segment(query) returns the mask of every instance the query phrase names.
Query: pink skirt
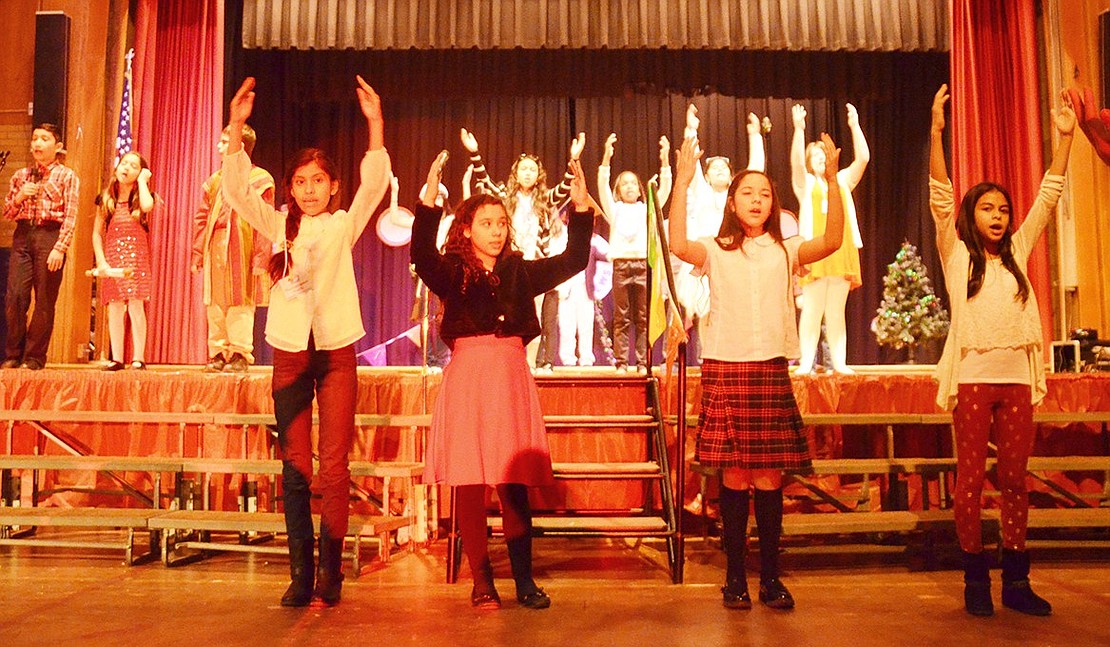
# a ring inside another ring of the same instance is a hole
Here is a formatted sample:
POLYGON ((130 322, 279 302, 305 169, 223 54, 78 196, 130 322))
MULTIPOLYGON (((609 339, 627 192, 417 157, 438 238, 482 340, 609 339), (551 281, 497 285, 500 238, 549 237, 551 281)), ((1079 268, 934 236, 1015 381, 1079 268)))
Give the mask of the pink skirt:
POLYGON ((525 349, 520 338, 487 335, 457 339, 436 400, 426 448, 424 482, 452 485, 519 483, 530 486, 552 485, 554 481, 547 437, 536 386, 527 364, 525 349))

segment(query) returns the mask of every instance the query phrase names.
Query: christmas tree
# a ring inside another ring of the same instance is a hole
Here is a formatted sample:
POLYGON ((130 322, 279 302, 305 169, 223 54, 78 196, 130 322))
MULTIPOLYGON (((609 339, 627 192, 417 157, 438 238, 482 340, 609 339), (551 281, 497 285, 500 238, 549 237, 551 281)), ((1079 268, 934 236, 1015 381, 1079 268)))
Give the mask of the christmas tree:
POLYGON ((872 327, 879 344, 893 347, 897 349, 909 348, 909 361, 914 362, 914 352, 917 345, 928 339, 945 337, 949 327, 949 317, 947 311, 941 306, 928 278, 926 268, 917 253, 917 249, 907 241, 903 243, 893 262, 888 265, 888 272, 884 280, 883 298, 872 327))

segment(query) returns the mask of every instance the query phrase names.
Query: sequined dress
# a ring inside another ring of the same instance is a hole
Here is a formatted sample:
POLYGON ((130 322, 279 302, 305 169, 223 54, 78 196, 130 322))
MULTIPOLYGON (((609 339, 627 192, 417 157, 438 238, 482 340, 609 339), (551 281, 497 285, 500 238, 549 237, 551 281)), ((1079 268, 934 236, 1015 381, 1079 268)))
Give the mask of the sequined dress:
POLYGON ((125 204, 118 204, 108 225, 105 237, 104 252, 108 264, 114 268, 134 268, 135 272, 132 277, 119 279, 106 278, 102 280, 99 287, 102 303, 125 300, 149 300, 151 293, 151 272, 149 238, 148 234, 131 214, 125 204))

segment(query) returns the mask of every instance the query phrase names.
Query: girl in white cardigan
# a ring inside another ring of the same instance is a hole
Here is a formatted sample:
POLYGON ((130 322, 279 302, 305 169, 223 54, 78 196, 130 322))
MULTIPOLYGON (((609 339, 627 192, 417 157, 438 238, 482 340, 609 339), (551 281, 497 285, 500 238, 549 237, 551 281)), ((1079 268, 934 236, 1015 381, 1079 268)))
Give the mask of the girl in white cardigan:
POLYGON ((954 508, 958 537, 964 554, 965 608, 972 615, 985 616, 993 613, 987 555, 983 551, 980 520, 982 491, 988 442, 993 433, 997 449, 997 485, 1001 493, 1003 605, 1031 615, 1049 615, 1051 606, 1031 590, 1028 578, 1029 560, 1025 547, 1028 510, 1027 461, 1034 444, 1033 408, 1046 395, 1042 335, 1036 298, 1024 273, 1029 254, 1051 217, 1062 190, 1076 117, 1066 97, 1063 109, 1051 111, 1060 141, 1033 205, 1020 226, 1014 227, 1011 198, 1004 188, 988 181, 974 186, 964 196, 957 213, 943 151, 944 107, 949 97, 946 84, 937 91, 932 107, 930 163, 930 205, 937 228, 937 243, 952 311, 951 325, 938 369, 938 405, 953 412, 958 465, 954 508))

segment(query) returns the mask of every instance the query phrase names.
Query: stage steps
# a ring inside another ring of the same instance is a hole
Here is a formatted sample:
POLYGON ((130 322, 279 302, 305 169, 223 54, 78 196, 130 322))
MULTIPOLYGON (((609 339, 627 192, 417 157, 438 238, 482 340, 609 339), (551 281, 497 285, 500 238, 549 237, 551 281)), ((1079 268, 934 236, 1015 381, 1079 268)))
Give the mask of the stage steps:
MULTIPOLYGON (((677 531, 674 498, 657 380, 645 376, 616 374, 584 378, 556 375, 536 377, 549 438, 552 442, 553 472, 557 481, 634 481, 640 483, 642 495, 638 504, 621 509, 566 509, 533 511, 533 536, 661 538, 666 542, 668 562, 673 581, 680 582, 676 537, 677 531), (605 431, 644 435, 644 456, 599 461, 597 457, 561 456, 555 439, 559 431, 605 431)), ((454 514, 454 492, 451 493, 451 527, 448 550, 447 582, 456 582, 461 561, 461 543, 454 514)), ((502 534, 501 517, 491 516, 489 520, 490 533, 502 534)))

